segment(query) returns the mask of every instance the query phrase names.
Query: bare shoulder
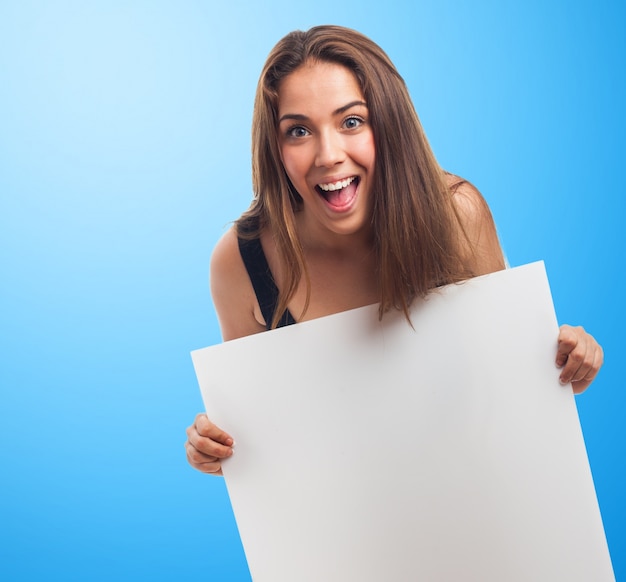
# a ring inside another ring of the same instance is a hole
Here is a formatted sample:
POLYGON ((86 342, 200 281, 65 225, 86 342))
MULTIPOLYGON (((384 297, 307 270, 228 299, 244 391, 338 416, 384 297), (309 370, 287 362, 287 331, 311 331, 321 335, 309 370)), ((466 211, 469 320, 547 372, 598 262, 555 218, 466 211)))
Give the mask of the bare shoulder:
POLYGON ((220 239, 217 243, 212 252, 211 259, 211 275, 230 271, 238 262, 242 263, 240 256, 236 231, 235 227, 231 227, 220 239))
POLYGON ((477 188, 467 181, 454 175, 447 175, 448 186, 452 194, 452 198, 462 231, 462 239, 467 263, 475 275, 479 275, 497 271, 506 268, 494 221, 489 206, 477 188))
POLYGON ((493 222, 490 210, 483 196, 473 184, 457 176, 450 174, 446 176, 448 185, 452 194, 452 198, 456 211, 459 212, 464 222, 468 222, 463 226, 469 226, 473 223, 489 222, 493 222))
POLYGON ((264 326, 257 319, 258 304, 246 269, 241 257, 235 226, 223 235, 214 248, 210 263, 210 285, 212 298, 219 320, 223 339, 226 341, 264 331, 264 326))

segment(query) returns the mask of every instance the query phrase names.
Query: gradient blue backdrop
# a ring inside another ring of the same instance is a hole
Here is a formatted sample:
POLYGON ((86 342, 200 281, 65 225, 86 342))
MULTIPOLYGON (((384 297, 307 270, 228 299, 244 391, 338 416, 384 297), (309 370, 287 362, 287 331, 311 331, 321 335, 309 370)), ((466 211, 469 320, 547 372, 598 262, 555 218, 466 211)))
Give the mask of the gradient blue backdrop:
POLYGON ((624 347, 624 193, 625 13, 623 1, 510 2, 319 0, 315 2, 91 1, 0 0, 0 486, 0 580, 249 580, 223 480, 194 473, 184 462, 184 429, 203 407, 188 352, 221 340, 207 287, 208 260, 215 241, 250 200, 249 130, 254 87, 264 59, 275 42, 289 30, 330 22, 357 28, 385 47, 405 78, 441 165, 474 181, 490 203, 511 265, 545 259, 560 321, 585 324, 605 345, 606 365, 593 388, 577 400, 617 578, 626 579, 624 388, 619 373, 624 347))

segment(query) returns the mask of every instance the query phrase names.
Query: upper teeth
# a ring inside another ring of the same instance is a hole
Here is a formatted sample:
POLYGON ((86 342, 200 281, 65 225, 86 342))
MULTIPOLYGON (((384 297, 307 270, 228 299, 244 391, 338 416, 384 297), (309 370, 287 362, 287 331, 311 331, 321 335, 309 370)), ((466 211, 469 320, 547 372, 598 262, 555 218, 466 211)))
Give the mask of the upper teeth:
POLYGON ((357 178, 353 176, 334 183, 324 184, 319 184, 320 189, 324 191, 333 191, 347 187, 351 183, 357 178))

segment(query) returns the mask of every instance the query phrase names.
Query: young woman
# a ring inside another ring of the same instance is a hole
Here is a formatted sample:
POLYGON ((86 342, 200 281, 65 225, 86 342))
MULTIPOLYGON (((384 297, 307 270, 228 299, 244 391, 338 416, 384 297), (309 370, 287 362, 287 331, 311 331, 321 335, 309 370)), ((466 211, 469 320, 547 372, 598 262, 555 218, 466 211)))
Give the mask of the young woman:
MULTIPOLYGON (((253 121, 253 201, 250 208, 220 240, 211 258, 211 290, 224 341, 378 302, 381 318, 389 309, 401 309, 408 319, 410 303, 436 287, 506 268, 489 208, 479 192, 466 181, 442 170, 433 156, 402 78, 381 48, 356 31, 334 26, 322 26, 290 33, 277 44, 268 57, 257 88, 253 121)), ((582 392, 593 380, 603 362, 602 348, 581 327, 561 326, 556 359, 562 383, 572 382, 575 392, 582 392)), ((200 413, 187 431, 186 451, 189 463, 200 471, 221 475, 221 462, 232 454, 233 438, 200 413)))

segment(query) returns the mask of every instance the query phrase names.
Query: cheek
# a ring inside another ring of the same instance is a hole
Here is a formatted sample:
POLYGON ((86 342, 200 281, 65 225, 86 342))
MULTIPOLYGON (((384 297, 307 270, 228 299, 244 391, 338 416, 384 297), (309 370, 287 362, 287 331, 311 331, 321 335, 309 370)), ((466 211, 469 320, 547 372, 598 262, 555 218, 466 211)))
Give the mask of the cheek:
POLYGON ((281 158, 283 166, 292 183, 296 183, 304 177, 306 168, 306 160, 302 150, 304 148, 298 148, 298 150, 285 149, 281 150, 281 158))
POLYGON ((375 159, 375 148, 373 134, 368 136, 364 136, 364 139, 357 144, 354 150, 354 156, 357 162, 368 170, 373 170, 375 159))

